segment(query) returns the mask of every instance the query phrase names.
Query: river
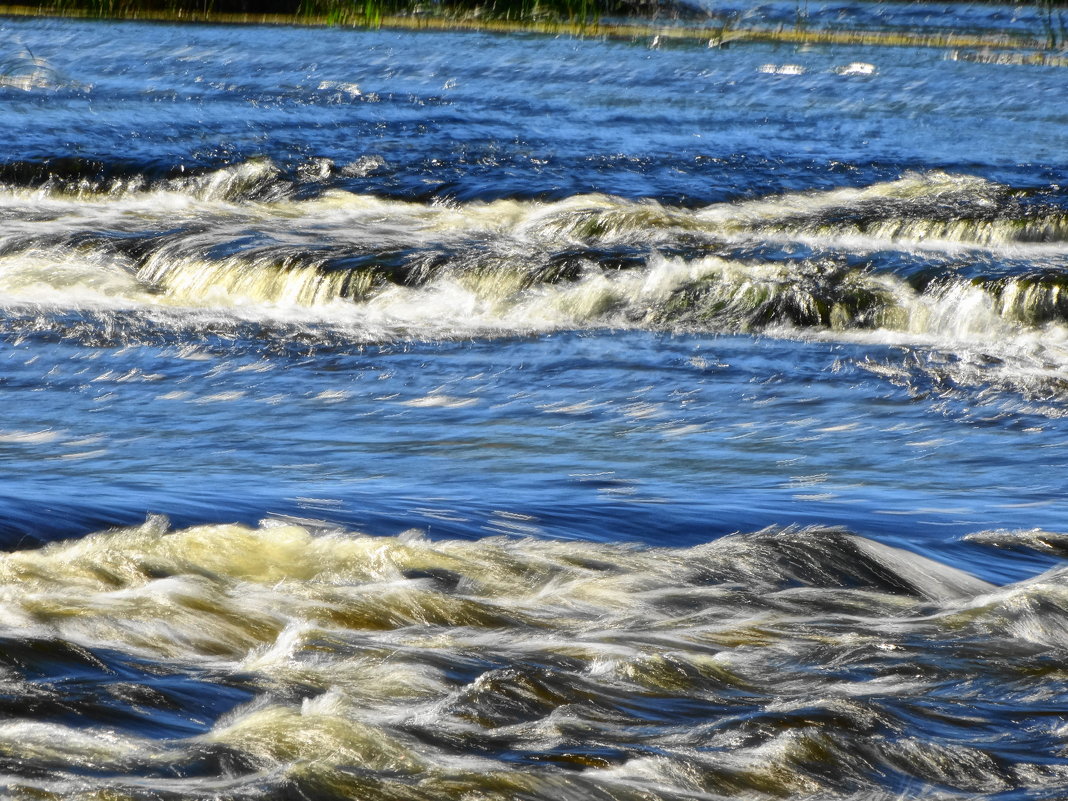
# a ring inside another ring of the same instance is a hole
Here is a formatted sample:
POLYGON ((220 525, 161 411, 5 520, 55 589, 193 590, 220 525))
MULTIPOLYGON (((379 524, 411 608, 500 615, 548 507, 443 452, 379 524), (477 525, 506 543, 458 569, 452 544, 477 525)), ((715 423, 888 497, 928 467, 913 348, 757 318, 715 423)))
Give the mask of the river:
MULTIPOLYGON (((1062 67, 965 57, 938 48, 688 44, 523 35, 0 19, 0 788, 16 799, 734 799, 1063 799, 1068 781, 1068 570, 1068 72, 1062 67)), ((938 6, 965 27, 1013 9, 938 6)))

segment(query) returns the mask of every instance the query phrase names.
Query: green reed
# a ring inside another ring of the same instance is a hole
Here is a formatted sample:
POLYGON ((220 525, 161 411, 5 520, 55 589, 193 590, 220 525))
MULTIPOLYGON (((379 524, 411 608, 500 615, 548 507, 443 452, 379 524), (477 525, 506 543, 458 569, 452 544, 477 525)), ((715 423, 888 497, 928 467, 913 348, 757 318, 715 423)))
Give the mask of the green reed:
POLYGON ((1002 61, 1002 56, 989 56, 992 51, 1018 51, 1011 55, 1022 63, 1068 66, 1068 0, 1018 0, 1021 5, 1032 4, 1038 10, 1043 30, 1030 35, 1017 32, 971 32, 821 28, 811 24, 807 0, 797 0, 794 26, 741 25, 731 15, 708 15, 686 0, 49 0, 32 5, 0 5, 0 15, 40 15, 242 23, 299 24, 431 30, 474 30, 505 33, 520 32, 590 36, 662 42, 698 42, 716 46, 754 42, 806 44, 935 47, 951 49, 961 60, 1002 61))
POLYGON ((427 2, 412 2, 408 0, 301 0, 296 16, 306 19, 322 20, 335 24, 380 24, 385 18, 395 16, 410 16, 415 18, 476 19, 510 22, 554 22, 589 25, 607 16, 620 17, 652 17, 662 10, 662 4, 652 0, 489 0, 485 2, 473 2, 469 0, 431 0, 427 2))
POLYGON ((1057 0, 1034 0, 1038 8, 1046 36, 1048 49, 1054 49, 1059 45, 1063 50, 1068 44, 1068 24, 1065 17, 1064 8, 1064 3, 1057 0))

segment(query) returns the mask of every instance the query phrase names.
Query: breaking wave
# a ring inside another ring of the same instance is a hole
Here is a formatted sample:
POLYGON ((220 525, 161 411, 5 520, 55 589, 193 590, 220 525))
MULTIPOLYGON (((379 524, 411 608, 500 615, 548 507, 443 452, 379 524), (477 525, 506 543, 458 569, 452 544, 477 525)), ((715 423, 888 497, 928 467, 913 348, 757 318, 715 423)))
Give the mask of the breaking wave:
POLYGON ((902 789, 948 797, 1063 786, 1063 767, 1047 761, 1063 741, 1057 701, 1064 694, 1056 656, 1068 641, 1068 595, 1063 568, 1008 587, 996 587, 949 566, 836 529, 775 529, 735 535, 687 549, 503 538, 431 542, 415 531, 396 537, 373 537, 282 521, 171 530, 161 517, 145 524, 0 556, 5 724, 0 752, 14 797, 70 797, 105 792, 121 797, 340 798, 532 798, 826 797, 889 798, 902 789), (1029 723, 1006 727, 989 699, 995 687, 1029 723), (50 682, 58 674, 87 676, 97 693, 73 679, 50 682), (997 722, 998 741, 985 740, 982 727, 997 722), (175 777, 196 781, 168 795, 175 777), (93 724, 80 722, 80 707, 93 708, 93 724))
POLYGON ((1068 320, 1068 212, 1056 191, 1018 191, 980 178, 939 173, 910 174, 871 186, 734 201, 694 209, 601 195, 583 195, 552 202, 502 200, 464 204, 391 200, 330 187, 337 166, 324 162, 302 183, 268 161, 252 161, 213 171, 148 178, 139 173, 89 180, 85 164, 43 179, 30 168, 7 165, 0 206, 6 229, 0 240, 0 300, 11 332, 59 327, 78 337, 83 315, 103 317, 88 328, 137 339, 137 330, 184 330, 255 321, 336 332, 355 341, 490 335, 610 327, 872 338, 939 346, 974 345, 996 359, 1026 357, 1061 367, 1068 320))

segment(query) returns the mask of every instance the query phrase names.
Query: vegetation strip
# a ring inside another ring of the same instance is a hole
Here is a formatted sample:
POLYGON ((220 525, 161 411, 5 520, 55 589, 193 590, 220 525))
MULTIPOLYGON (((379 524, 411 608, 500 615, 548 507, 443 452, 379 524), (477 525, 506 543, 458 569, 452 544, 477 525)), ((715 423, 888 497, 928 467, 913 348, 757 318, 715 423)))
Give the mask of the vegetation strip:
MULTIPOLYGON (((106 8, 69 6, 62 8, 19 5, 0 5, 0 16, 51 16, 81 18, 224 24, 252 24, 308 26, 340 26, 428 31, 474 31, 500 33, 524 33, 632 40, 646 39, 656 43, 707 43, 711 48, 739 43, 768 42, 774 43, 928 47, 958 49, 1041 51, 1049 44, 1033 37, 1008 34, 969 34, 892 31, 819 29, 802 26, 773 28, 735 27, 729 24, 699 26, 657 23, 653 20, 610 22, 573 20, 480 18, 472 16, 457 16, 378 14, 366 7, 353 6, 323 14, 230 13, 190 9, 162 10, 127 6, 106 8)), ((1068 56, 1035 52, 1011 60, 1011 63, 1068 66, 1068 56)), ((969 59, 1005 62, 1003 58, 983 58, 981 54, 969 59)))

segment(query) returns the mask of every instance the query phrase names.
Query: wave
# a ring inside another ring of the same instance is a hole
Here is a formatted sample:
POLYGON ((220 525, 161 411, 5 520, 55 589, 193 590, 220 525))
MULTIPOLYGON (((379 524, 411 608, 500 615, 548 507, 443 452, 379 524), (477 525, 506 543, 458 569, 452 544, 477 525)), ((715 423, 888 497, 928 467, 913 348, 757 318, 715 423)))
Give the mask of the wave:
POLYGON ((0 556, 0 595, 5 611, 3 678, 12 715, 0 730, 0 757, 12 796, 109 792, 132 798, 266 797, 487 798, 607 797, 620 798, 738 797, 891 798, 902 791, 974 798, 1015 789, 1039 792, 1063 786, 1058 726, 1003 727, 996 743, 981 734, 1007 704, 1018 718, 1036 719, 1063 690, 1050 655, 1068 644, 1068 592, 1062 567, 1009 587, 996 587, 943 563, 833 528, 767 529, 683 549, 507 538, 432 541, 413 531, 397 537, 374 537, 287 521, 170 530, 162 517, 145 524, 0 556), (994 686, 1003 706, 991 707, 983 700, 994 686), (94 676, 85 689, 67 676, 94 676))
POLYGON ((0 181, 7 189, 9 195, 41 201, 48 198, 59 200, 114 201, 140 195, 159 195, 171 193, 202 200, 250 201, 260 199, 279 199, 292 193, 296 182, 286 178, 279 167, 268 159, 256 159, 216 169, 184 165, 107 162, 77 157, 58 157, 40 160, 11 161, 0 164, 0 181))
POLYGON ((500 201, 463 204, 404 202, 330 189, 304 198, 270 161, 258 161, 192 176, 171 177, 148 184, 136 178, 94 187, 10 187, 0 195, 5 234, 0 240, 0 303, 9 308, 31 305, 71 309, 98 307, 261 311, 268 316, 298 309, 341 324, 371 320, 385 329, 433 331, 436 321, 446 321, 443 331, 525 331, 569 327, 637 326, 739 332, 786 328, 840 331, 884 330, 917 335, 1003 337, 1068 322, 1064 271, 1068 248, 1068 215, 1053 195, 1034 198, 979 178, 927 173, 861 188, 805 193, 690 209, 590 194, 554 202, 500 201))
POLYGON ((216 259, 183 252, 187 243, 164 244, 141 260, 115 251, 114 242, 98 247, 48 247, 0 255, 0 291, 8 308, 225 310, 267 317, 294 317, 346 324, 378 322, 396 334, 418 330, 433 338, 434 332, 531 331, 594 327, 638 327, 723 332, 889 332, 955 341, 969 339, 991 343, 1030 332, 1061 340, 1047 328, 1068 323, 1068 287, 1062 274, 1049 269, 1012 277, 945 275, 914 280, 851 266, 836 258, 761 262, 706 256, 695 258, 578 254, 551 255, 542 262, 503 258, 497 253, 460 253, 454 258, 440 253, 316 254, 290 247, 271 247, 216 259))

